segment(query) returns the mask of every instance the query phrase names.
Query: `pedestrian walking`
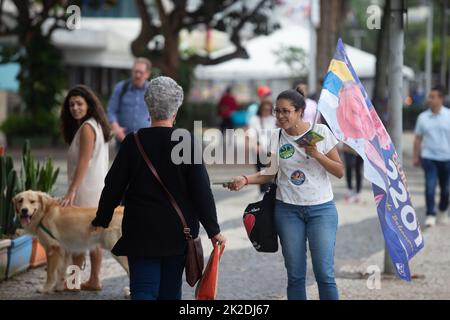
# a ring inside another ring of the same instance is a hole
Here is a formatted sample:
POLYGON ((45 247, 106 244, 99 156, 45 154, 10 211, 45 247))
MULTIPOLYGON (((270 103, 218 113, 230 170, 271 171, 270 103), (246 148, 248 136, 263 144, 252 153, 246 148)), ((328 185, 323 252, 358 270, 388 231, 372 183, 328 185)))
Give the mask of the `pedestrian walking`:
POLYGON ((417 120, 415 128, 415 136, 413 154, 413 162, 414 166, 422 166, 425 174, 426 221, 425 222, 426 227, 431 227, 435 225, 437 220, 436 218, 437 214, 435 204, 435 196, 436 186, 439 181, 440 189, 440 199, 438 207, 440 222, 447 223, 448 214, 449 198, 450 162, 450 110, 443 106, 445 93, 443 87, 435 86, 428 95, 428 109, 420 114, 417 120))
MULTIPOLYGON (((59 203, 64 207, 70 205, 89 208, 97 207, 109 164, 109 153, 108 142, 111 138, 111 130, 103 107, 97 97, 91 89, 83 85, 78 85, 69 90, 64 101, 61 113, 61 129, 64 140, 69 146, 67 158, 67 169, 69 188, 59 203)), ((102 249, 98 247, 90 252, 91 269, 89 280, 81 285, 81 290, 101 290, 100 272, 102 259, 102 249)), ((73 263, 81 268, 84 262, 85 254, 73 255, 73 263)))
MULTIPOLYGON (((126 137, 105 179, 105 186, 102 192, 96 217, 92 222, 92 232, 97 227, 107 228, 112 218, 114 209, 124 199, 124 213, 122 225, 122 236, 112 250, 115 255, 128 257, 130 276, 130 290, 132 300, 181 300, 182 275, 185 264, 187 242, 182 223, 165 190, 146 164, 137 144, 135 135, 131 132, 126 137)), ((166 77, 157 77, 151 81, 144 97, 152 119, 151 127, 138 130, 137 136, 146 155, 150 160, 168 191, 173 195, 173 199, 181 209, 193 238, 197 238, 199 231, 199 222, 203 225, 211 241, 225 243, 226 239, 221 233, 217 218, 216 209, 208 175, 203 162, 197 164, 194 160, 194 142, 189 154, 193 156, 186 162, 177 165, 172 158, 172 150, 179 143, 172 140, 173 126, 179 108, 183 101, 183 90, 173 79, 166 77)))
MULTIPOLYGON (((277 173, 277 188, 274 218, 277 232, 279 236, 288 277, 287 296, 289 300, 306 300, 306 243, 309 243, 315 277, 318 284, 320 299, 338 299, 338 291, 334 276, 334 252, 338 222, 338 217, 328 173, 340 178, 344 176, 344 169, 336 147, 338 142, 326 125, 319 124, 315 125, 315 131, 325 138, 316 144, 300 148, 295 141, 310 129, 310 123, 303 120, 305 105, 305 97, 300 91, 291 89, 283 92, 277 97, 275 112, 281 131, 279 138, 279 149, 276 153, 278 161, 278 169, 268 168, 251 176, 236 176, 227 186, 232 190, 239 190, 249 184, 260 184, 272 181, 277 173)), ((272 141, 272 145, 278 145, 278 141, 272 141)))

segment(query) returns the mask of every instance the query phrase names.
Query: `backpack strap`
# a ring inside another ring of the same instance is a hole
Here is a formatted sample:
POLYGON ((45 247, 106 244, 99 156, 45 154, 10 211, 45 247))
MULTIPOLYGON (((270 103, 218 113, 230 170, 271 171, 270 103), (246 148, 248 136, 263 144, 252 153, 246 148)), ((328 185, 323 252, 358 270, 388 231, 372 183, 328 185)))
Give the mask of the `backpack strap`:
POLYGON ((119 99, 119 105, 121 104, 122 100, 123 97, 129 88, 131 81, 130 79, 129 79, 125 81, 120 92, 119 99))

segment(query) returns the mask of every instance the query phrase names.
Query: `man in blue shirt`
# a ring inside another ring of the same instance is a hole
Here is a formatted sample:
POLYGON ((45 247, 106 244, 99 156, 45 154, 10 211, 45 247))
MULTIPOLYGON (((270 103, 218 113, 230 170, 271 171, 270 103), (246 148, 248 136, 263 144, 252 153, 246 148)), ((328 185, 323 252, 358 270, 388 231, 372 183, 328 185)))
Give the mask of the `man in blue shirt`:
POLYGON ((144 100, 144 95, 149 85, 148 80, 151 74, 151 61, 145 58, 137 58, 134 63, 131 74, 131 79, 120 81, 115 87, 108 105, 108 118, 116 138, 119 143, 125 138, 126 134, 136 131, 141 128, 150 126, 150 118, 147 106, 144 100))
POLYGON ((444 89, 440 87, 434 87, 431 91, 428 98, 429 109, 421 113, 416 122, 413 161, 415 166, 422 166, 424 170, 426 182, 425 188, 426 204, 426 212, 427 216, 425 224, 428 228, 436 224, 435 193, 436 186, 438 179, 441 192, 439 205, 438 209, 440 212, 439 218, 443 223, 447 223, 447 211, 449 203, 450 158, 450 109, 443 107, 444 95, 444 89))

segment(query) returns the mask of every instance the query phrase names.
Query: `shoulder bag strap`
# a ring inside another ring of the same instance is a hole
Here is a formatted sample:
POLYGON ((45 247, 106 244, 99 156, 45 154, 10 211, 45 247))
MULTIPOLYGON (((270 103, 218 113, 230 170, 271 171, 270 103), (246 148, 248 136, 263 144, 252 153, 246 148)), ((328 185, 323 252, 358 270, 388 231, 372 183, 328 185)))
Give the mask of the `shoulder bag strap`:
POLYGON ((191 238, 190 229, 187 225, 186 221, 182 212, 175 199, 170 192, 166 187, 162 181, 160 177, 152 163, 146 154, 140 141, 137 133, 134 134, 135 141, 142 156, 147 165, 155 177, 159 182, 167 194, 170 202, 173 207, 177 213, 183 225, 184 230, 183 231, 187 240, 191 238))

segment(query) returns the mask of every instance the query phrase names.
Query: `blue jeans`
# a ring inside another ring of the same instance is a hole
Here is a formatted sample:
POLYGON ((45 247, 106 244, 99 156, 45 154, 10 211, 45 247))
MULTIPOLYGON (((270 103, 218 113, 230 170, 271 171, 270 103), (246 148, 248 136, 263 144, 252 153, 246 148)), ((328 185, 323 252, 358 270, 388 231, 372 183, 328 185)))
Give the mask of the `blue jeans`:
POLYGON ((306 254, 307 250, 306 243, 308 241, 311 253, 313 269, 319 290, 319 295, 321 300, 338 300, 339 296, 334 276, 334 255, 338 218, 334 200, 320 205, 303 206, 288 204, 276 199, 275 212, 275 222, 278 234, 280 238, 288 279, 287 296, 289 300, 306 300, 306 287, 305 283, 306 277, 307 258, 306 254))
POLYGON ((182 276, 185 263, 185 254, 178 256, 173 256, 156 258, 128 256, 130 276, 130 291, 132 300, 181 300, 182 276))
POLYGON ((435 206, 435 192, 438 179, 441 191, 439 206, 439 210, 444 211, 448 208, 449 202, 449 191, 450 169, 450 161, 439 161, 421 158, 421 162, 425 173, 426 185, 425 189, 426 203, 426 215, 436 215, 435 206))

